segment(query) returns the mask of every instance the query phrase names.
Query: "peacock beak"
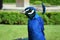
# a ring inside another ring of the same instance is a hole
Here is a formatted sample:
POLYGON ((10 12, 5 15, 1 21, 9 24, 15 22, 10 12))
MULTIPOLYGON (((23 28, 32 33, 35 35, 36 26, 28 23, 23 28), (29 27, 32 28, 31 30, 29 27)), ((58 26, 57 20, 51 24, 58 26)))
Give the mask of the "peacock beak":
POLYGON ((25 14, 25 11, 24 10, 19 13, 25 14))

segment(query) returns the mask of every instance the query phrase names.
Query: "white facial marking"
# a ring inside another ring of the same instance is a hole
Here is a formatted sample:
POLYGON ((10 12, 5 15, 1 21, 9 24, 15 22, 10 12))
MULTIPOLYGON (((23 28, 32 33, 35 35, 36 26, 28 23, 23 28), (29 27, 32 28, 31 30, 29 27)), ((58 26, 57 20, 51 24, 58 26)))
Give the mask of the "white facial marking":
POLYGON ((33 14, 34 12, 34 10, 31 10, 33 11, 27 14, 33 14))
POLYGON ((25 10, 28 11, 29 11, 29 9, 25 10))
POLYGON ((30 10, 28 9, 24 11, 21 12, 24 13, 28 11, 30 10))

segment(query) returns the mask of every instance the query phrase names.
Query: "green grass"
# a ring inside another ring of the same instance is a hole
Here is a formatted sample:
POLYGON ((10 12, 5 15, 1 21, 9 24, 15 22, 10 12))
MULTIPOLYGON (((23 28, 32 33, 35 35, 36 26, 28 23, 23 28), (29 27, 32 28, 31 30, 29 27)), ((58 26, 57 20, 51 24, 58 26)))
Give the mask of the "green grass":
POLYGON ((45 33, 47 40, 60 40, 60 25, 49 25, 45 26, 45 33))
MULTIPOLYGON (((27 38, 28 37, 27 26, 25 25, 0 25, 0 40, 13 40, 19 38, 27 38)), ((60 25, 45 25, 45 35, 47 40, 60 40, 60 25)))
POLYGON ((27 37, 27 27, 22 25, 21 26, 19 25, 0 25, 0 40, 11 40, 19 38, 23 38, 22 37, 24 38, 27 37))

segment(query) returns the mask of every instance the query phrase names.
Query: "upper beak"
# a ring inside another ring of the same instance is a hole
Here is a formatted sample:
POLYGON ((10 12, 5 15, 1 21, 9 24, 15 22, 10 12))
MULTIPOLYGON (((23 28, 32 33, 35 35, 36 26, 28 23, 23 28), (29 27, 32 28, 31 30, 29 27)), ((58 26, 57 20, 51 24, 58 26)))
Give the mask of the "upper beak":
POLYGON ((25 11, 24 10, 19 13, 21 13, 25 14, 25 11))

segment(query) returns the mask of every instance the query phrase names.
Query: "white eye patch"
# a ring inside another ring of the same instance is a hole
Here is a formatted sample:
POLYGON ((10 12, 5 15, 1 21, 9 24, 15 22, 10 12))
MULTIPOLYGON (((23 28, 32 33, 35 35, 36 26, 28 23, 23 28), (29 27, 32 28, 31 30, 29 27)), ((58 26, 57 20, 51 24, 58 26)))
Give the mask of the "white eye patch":
POLYGON ((29 13, 27 14, 33 14, 34 12, 34 10, 33 10, 29 13))
POLYGON ((28 9, 23 12, 24 13, 28 11, 30 10, 28 9))
POLYGON ((29 11, 29 9, 28 9, 24 11, 29 11))

